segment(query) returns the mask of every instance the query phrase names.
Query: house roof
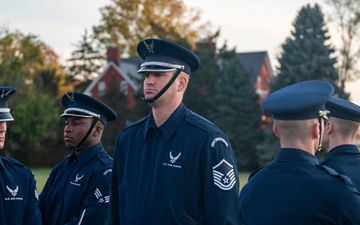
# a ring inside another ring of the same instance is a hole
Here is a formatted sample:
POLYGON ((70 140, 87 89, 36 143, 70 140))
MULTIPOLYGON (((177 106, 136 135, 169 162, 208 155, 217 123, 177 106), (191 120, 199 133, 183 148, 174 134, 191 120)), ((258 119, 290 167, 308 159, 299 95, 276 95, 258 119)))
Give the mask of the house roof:
POLYGON ((272 69, 268 55, 266 51, 259 51, 261 52, 257 52, 237 53, 236 55, 240 61, 244 68, 250 75, 250 80, 253 85, 255 83, 260 72, 263 61, 265 61, 265 63, 268 69, 271 76, 273 76, 273 72, 272 69))
POLYGON ((98 83, 110 68, 112 67, 117 71, 118 75, 123 77, 126 82, 136 91, 138 90, 138 86, 135 83, 130 77, 130 75, 132 76, 137 75, 137 71, 138 67, 137 64, 133 64, 128 62, 124 62, 124 60, 121 64, 121 67, 118 67, 115 63, 111 61, 107 65, 104 70, 100 73, 98 77, 92 81, 90 85, 88 86, 84 92, 84 94, 90 95, 91 94, 90 92, 94 86, 98 83))
POLYGON ((140 67, 140 65, 145 61, 139 56, 133 56, 126 58, 122 58, 122 63, 127 63, 134 64, 138 66, 139 69, 140 67))

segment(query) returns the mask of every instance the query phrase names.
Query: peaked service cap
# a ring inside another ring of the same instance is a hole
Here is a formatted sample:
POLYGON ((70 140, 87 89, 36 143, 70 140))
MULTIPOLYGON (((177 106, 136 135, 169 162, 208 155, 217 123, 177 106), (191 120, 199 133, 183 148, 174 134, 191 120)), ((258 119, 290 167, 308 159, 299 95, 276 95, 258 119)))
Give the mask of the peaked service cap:
POLYGON ((78 117, 85 118, 96 117, 106 126, 107 122, 115 120, 117 117, 117 115, 110 107, 103 103, 85 94, 77 92, 68 92, 63 95, 62 99, 62 103, 65 109, 64 113, 59 116, 64 117, 78 117))
POLYGON ((9 86, 0 86, 0 121, 13 121, 14 119, 10 113, 10 109, 8 106, 8 101, 12 94, 13 95, 16 91, 17 90, 13 87, 9 86))
POLYGON ((309 119, 318 118, 320 110, 325 110, 325 103, 330 99, 333 94, 334 90, 333 86, 329 83, 324 81, 316 80, 306 81, 287 86, 274 92, 264 99, 262 106, 264 111, 272 113, 274 119, 283 120, 305 120, 309 119))
POLYGON ((157 39, 147 39, 138 43, 137 51, 140 56, 144 61, 137 73, 150 72, 164 72, 173 71, 179 69, 190 75, 200 67, 200 60, 193 52, 186 48, 175 43, 163 40, 157 39))
POLYGON ((331 111, 330 112, 329 116, 352 121, 359 122, 360 122, 360 106, 347 100, 332 96, 325 106, 327 110, 331 111))

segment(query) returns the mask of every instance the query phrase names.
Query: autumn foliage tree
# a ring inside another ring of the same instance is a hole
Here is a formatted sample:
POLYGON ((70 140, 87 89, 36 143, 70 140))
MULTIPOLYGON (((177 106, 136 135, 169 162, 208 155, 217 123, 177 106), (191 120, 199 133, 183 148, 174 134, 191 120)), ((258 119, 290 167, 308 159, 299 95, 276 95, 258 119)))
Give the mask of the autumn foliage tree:
POLYGON ((58 58, 52 49, 46 45, 34 35, 28 34, 26 35, 18 31, 11 31, 5 28, 0 28, 0 85, 14 86, 18 91, 10 99, 9 104, 15 121, 9 122, 5 147, 2 153, 6 156, 11 156, 28 165, 43 165, 48 162, 43 159, 50 160, 59 152, 57 148, 62 140, 59 136, 62 132, 61 121, 59 117, 61 109, 60 110, 59 96, 67 89, 63 85, 65 81, 65 72, 58 62, 58 58))
POLYGON ((134 0, 130 1, 118 0, 112 0, 110 4, 100 9, 101 15, 101 20, 99 25, 93 26, 94 37, 104 46, 120 46, 124 54, 136 55, 136 47, 139 41, 148 38, 159 38, 177 42, 188 47, 194 47, 197 40, 201 32, 206 33, 208 23, 200 24, 200 11, 193 8, 189 8, 180 0, 134 0))

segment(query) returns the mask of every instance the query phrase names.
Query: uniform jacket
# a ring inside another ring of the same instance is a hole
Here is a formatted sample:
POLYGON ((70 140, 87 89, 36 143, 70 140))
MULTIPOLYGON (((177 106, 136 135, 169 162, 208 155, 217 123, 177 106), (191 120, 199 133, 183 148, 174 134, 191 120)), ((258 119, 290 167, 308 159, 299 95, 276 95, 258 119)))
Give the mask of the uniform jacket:
POLYGON ((0 157, 0 206, 0 224, 5 225, 41 225, 41 218, 40 211, 38 207, 38 194, 36 190, 36 184, 34 176, 30 170, 22 164, 14 159, 2 157, 0 157))
POLYGON ((125 129, 119 136, 115 146, 114 166, 111 189, 110 212, 110 224, 133 225, 140 225, 179 224, 183 225, 202 224, 214 225, 229 224, 239 224, 238 213, 237 215, 238 205, 237 201, 239 190, 238 172, 232 148, 226 136, 213 124, 196 114, 188 110, 182 103, 166 122, 157 129, 151 114, 147 117, 125 129))
POLYGON ((321 163, 321 164, 332 168, 341 174, 348 176, 357 187, 360 190, 360 153, 356 145, 344 144, 346 145, 341 145, 334 148, 329 152, 325 158, 321 163))
POLYGON ((40 195, 40 207, 42 214, 43 225, 67 225, 74 224, 78 225, 82 224, 91 225, 104 225, 108 215, 109 195, 109 188, 113 161, 111 157, 105 152, 101 143, 99 143, 84 151, 77 157, 73 154, 67 156, 53 168, 43 190, 40 195))
POLYGON ((316 157, 302 150, 296 149, 281 149, 275 160, 268 165, 251 176, 248 182, 242 189, 240 195, 240 217, 244 225, 276 225, 283 224, 300 225, 309 224, 313 225, 322 224, 333 225, 356 224, 360 224, 360 195, 352 182, 347 177, 340 175, 331 168, 320 166, 316 157))

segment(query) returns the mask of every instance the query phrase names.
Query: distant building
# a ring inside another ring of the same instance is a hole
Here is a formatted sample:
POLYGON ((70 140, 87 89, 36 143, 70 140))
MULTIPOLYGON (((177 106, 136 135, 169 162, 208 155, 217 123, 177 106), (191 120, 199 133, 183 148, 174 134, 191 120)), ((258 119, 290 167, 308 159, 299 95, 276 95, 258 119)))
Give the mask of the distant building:
POLYGON ((260 100, 260 104, 264 98, 269 94, 270 88, 269 86, 270 82, 274 76, 270 61, 268 55, 266 51, 257 52, 237 53, 236 55, 246 71, 250 74, 250 85, 251 83, 259 96, 260 100))
POLYGON ((121 59, 121 54, 119 48, 108 48, 107 53, 107 64, 104 69, 99 75, 96 79, 94 79, 86 89, 84 93, 97 99, 99 99, 103 96, 110 91, 117 90, 127 96, 128 103, 128 107, 132 107, 135 106, 135 100, 134 95, 138 90, 139 86, 136 81, 140 79, 137 73, 138 68, 142 61, 142 59, 138 57, 123 59, 121 59))

